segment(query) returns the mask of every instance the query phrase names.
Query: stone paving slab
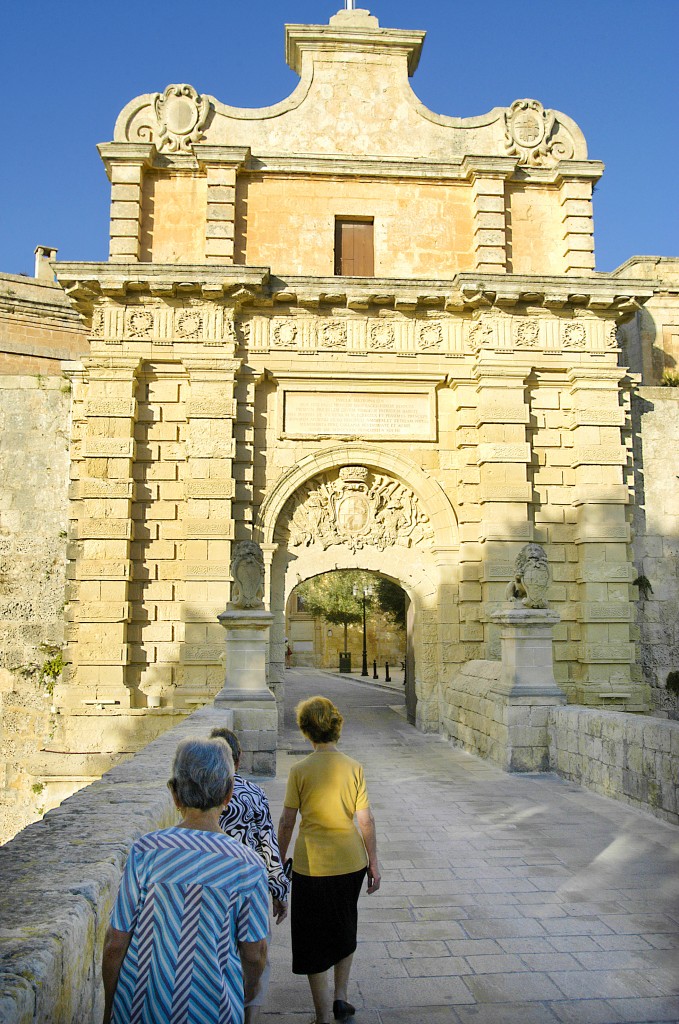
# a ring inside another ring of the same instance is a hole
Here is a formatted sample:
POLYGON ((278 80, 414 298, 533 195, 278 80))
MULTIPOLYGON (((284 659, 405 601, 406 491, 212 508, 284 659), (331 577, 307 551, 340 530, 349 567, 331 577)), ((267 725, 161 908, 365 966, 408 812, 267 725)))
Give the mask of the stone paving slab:
MULTIPOLYGON (((304 696, 322 692, 337 702, 346 718, 341 748, 363 762, 377 823, 384 882, 380 892, 359 902, 359 943, 351 978, 350 999, 357 1005, 356 1024, 664 1024, 679 1024, 679 830, 653 817, 595 795, 553 775, 509 775, 431 735, 420 734, 404 721, 401 694, 360 680, 309 671, 287 671, 286 725, 279 750, 277 779, 265 783, 275 818, 280 814, 288 770, 305 747, 294 725, 293 705, 304 696)), ((313 1015, 306 979, 291 976, 288 923, 275 931, 272 986, 261 1024, 308 1024, 313 1015)))

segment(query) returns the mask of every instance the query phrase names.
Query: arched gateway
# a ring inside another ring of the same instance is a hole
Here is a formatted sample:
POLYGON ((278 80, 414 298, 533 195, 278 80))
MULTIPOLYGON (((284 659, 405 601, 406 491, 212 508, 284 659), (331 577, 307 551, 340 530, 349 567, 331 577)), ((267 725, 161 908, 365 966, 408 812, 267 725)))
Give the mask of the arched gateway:
POLYGON ((259 111, 231 107, 182 83, 132 100, 120 113, 111 142, 99 146, 112 186, 110 258, 104 263, 59 263, 56 274, 87 330, 87 355, 66 368, 73 385, 65 670, 53 696, 49 754, 62 774, 65 753, 86 754, 73 773, 94 774, 94 754, 135 749, 219 691, 224 682, 224 632, 217 618, 230 598, 233 542, 256 540, 268 560, 267 598, 274 614, 268 682, 279 691, 283 678, 283 612, 286 596, 298 581, 339 566, 375 570, 398 582, 410 597, 418 726, 436 731, 460 716, 454 683, 462 664, 500 654, 494 611, 503 601, 517 553, 530 540, 543 545, 553 570, 552 604, 562 618, 554 634, 555 677, 570 701, 644 710, 649 696, 636 668, 626 440, 630 430, 627 369, 620 364, 617 329, 653 290, 624 267, 614 274, 594 274, 591 194, 603 165, 589 158, 583 134, 569 117, 528 98, 470 119, 434 114, 419 102, 408 83, 418 64, 424 33, 382 27, 365 11, 343 10, 324 25, 286 27, 286 54, 301 83, 285 102, 259 111))
POLYGON ((406 691, 409 715, 423 729, 436 729, 439 720, 438 687, 442 639, 446 634, 446 608, 458 602, 458 563, 455 556, 459 545, 457 521, 452 505, 438 483, 412 461, 380 447, 349 442, 341 446, 323 447, 308 455, 278 481, 262 503, 255 530, 267 557, 267 589, 275 623, 270 642, 270 684, 276 692, 283 680, 284 652, 283 619, 286 602, 295 586, 310 577, 337 569, 365 569, 385 575, 401 586, 407 595, 410 611, 408 637, 410 671, 406 691))

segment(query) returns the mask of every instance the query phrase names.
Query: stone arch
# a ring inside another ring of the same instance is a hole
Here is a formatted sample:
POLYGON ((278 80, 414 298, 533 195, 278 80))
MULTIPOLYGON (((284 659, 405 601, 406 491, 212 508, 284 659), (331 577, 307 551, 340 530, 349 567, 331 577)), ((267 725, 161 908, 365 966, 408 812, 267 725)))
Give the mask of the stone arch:
POLYGON ((303 458, 276 483, 261 505, 255 525, 256 540, 264 544, 273 544, 276 527, 281 512, 286 502, 298 488, 313 476, 340 466, 353 463, 369 465, 392 474, 410 487, 426 509, 435 535, 435 546, 457 547, 459 542, 458 523, 454 508, 440 485, 415 463, 403 456, 375 446, 363 443, 345 443, 316 452, 303 458))
POLYGON ((278 481, 263 501, 255 526, 255 535, 269 559, 267 587, 270 608, 276 618, 270 640, 269 682, 278 697, 284 682, 284 611, 288 597, 297 584, 313 576, 338 569, 364 569, 389 577, 401 586, 408 596, 413 612, 410 641, 413 646, 415 667, 412 692, 417 696, 417 725, 424 730, 437 731, 439 724, 439 687, 442 644, 441 609, 457 587, 457 551, 459 544, 457 518, 452 505, 439 484, 417 465, 405 457, 365 443, 344 443, 306 456, 278 481), (347 466, 365 466, 378 473, 388 475, 412 491, 428 518, 431 533, 427 545, 404 546, 391 544, 379 548, 369 543, 355 551, 349 544, 337 542, 325 547, 312 539, 294 546, 281 540, 290 522, 289 499, 311 479, 347 466))

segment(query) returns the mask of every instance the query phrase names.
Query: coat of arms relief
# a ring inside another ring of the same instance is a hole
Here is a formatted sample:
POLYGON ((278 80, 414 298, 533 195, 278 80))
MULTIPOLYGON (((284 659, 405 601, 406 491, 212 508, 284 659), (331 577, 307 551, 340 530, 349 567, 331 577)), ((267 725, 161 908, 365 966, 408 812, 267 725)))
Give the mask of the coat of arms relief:
POLYGON ((386 475, 375 472, 364 466, 343 466, 335 479, 325 475, 312 478, 296 491, 287 504, 290 546, 309 546, 317 542, 325 549, 333 545, 344 544, 354 552, 370 545, 382 550, 393 545, 408 547, 433 543, 433 529, 415 494, 402 483, 386 475))

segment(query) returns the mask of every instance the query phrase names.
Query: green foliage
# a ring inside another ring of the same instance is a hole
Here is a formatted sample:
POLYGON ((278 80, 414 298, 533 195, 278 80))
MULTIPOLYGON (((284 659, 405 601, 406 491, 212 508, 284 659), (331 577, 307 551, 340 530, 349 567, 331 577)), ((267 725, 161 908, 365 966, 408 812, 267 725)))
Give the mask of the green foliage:
POLYGON ((39 677, 40 685, 44 687, 51 696, 53 694, 55 685, 57 680, 62 674, 64 665, 62 651, 57 651, 43 663, 39 677))
POLYGON ((37 796, 41 794, 45 787, 44 783, 36 783, 31 786, 32 792, 37 796))
POLYGON ((302 599, 304 610, 316 618, 322 618, 334 625, 342 625, 345 629, 345 641, 347 626, 360 623, 362 619, 362 596, 364 587, 372 587, 372 596, 366 599, 366 608, 375 607, 390 617, 395 624, 405 628, 405 594, 401 588, 391 581, 375 574, 359 570, 338 570, 315 577, 299 585, 295 593, 302 599), (354 596, 354 587, 358 593, 354 596))
POLYGON ((667 690, 679 696, 679 671, 674 670, 668 674, 665 685, 667 690))
POLYGON ((634 580, 632 585, 638 587, 641 596, 645 601, 653 592, 653 588, 648 578, 645 575, 641 574, 634 580))
POLYGON ((679 387, 679 372, 678 372, 667 369, 662 373, 661 386, 670 387, 679 387))

